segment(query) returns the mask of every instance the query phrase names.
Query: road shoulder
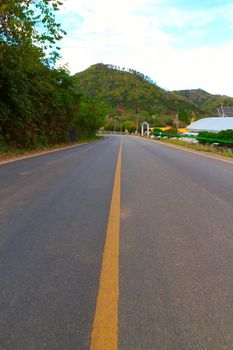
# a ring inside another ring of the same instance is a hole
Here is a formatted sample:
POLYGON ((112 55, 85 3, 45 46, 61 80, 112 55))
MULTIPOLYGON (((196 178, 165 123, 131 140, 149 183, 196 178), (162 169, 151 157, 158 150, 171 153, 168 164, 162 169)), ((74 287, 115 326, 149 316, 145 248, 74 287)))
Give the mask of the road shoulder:
POLYGON ((233 164, 233 158, 229 157, 222 156, 218 154, 202 151, 200 151, 193 149, 188 148, 184 146, 180 146, 169 143, 151 139, 143 137, 144 138, 138 137, 141 139, 151 142, 155 144, 157 143, 163 145, 183 151, 184 151, 198 155, 205 157, 206 157, 219 160, 222 161, 233 164))
POLYGON ((56 152, 67 149, 72 148, 78 147, 84 145, 88 143, 92 143, 98 141, 98 139, 94 140, 92 140, 79 143, 64 145, 56 147, 57 146, 55 146, 51 148, 42 150, 27 152, 20 154, 0 154, 0 165, 10 163, 19 160, 36 157, 38 156, 56 152))

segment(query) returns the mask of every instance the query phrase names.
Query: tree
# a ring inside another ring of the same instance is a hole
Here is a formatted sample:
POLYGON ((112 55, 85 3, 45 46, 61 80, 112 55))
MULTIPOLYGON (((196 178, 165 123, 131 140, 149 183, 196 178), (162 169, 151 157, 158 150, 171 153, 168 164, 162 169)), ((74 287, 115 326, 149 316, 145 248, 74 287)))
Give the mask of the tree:
POLYGON ((0 3, 0 41, 1 45, 6 44, 10 46, 18 47, 24 45, 37 45, 44 49, 52 49, 54 44, 61 39, 65 32, 59 23, 56 23, 55 17, 55 13, 63 3, 58 0, 10 0, 2 0, 0 3))
POLYGON ((72 127, 78 130, 79 134, 86 136, 91 136, 95 134, 97 129, 101 127, 105 123, 106 117, 109 113, 108 105, 98 98, 91 97, 84 93, 82 93, 80 100, 80 104, 76 116, 73 121, 72 127))
POLYGON ((65 68, 55 69, 54 64, 57 56, 53 46, 65 33, 56 22, 55 14, 62 2, 55 0, 27 0, 23 1, 15 0, 10 1, 2 0, 0 4, 0 143, 15 146, 31 147, 66 141, 70 130, 75 125, 81 130, 96 130, 101 122, 101 119, 97 104, 83 97, 76 85, 76 81, 65 68), (45 52, 51 49, 51 57, 46 57, 45 52))
POLYGON ((174 126, 174 122, 172 118, 169 118, 167 121, 167 125, 173 127, 174 126))
POLYGON ((124 126, 125 130, 126 130, 130 133, 135 132, 136 130, 136 123, 133 121, 127 120, 124 122, 124 126))
POLYGON ((180 108, 179 113, 179 120, 181 121, 184 126, 189 124, 190 122, 190 112, 185 108, 180 108))
POLYGON ((65 69, 51 69, 45 65, 40 60, 40 51, 37 47, 21 48, 14 48, 10 47, 1 62, 0 69, 0 131, 2 142, 16 146, 30 147, 39 144, 45 144, 65 141, 70 127, 77 115, 77 111, 79 107, 80 94, 75 85, 74 78, 70 77, 68 73, 65 69))

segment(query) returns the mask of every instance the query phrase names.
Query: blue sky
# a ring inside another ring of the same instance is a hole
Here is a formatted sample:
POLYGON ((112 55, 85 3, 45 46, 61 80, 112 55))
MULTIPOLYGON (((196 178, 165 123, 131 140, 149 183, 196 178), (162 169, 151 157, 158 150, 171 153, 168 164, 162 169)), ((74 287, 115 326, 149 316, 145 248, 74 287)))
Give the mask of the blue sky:
POLYGON ((233 58, 233 2, 226 0, 187 1, 179 0, 120 0, 116 1, 106 0, 65 0, 58 18, 64 28, 68 33, 61 43, 62 49, 63 63, 68 63, 71 73, 79 72, 98 62, 108 63, 138 70, 151 77, 160 86, 168 90, 181 89, 201 88, 211 93, 233 96, 233 74, 232 70, 233 58))

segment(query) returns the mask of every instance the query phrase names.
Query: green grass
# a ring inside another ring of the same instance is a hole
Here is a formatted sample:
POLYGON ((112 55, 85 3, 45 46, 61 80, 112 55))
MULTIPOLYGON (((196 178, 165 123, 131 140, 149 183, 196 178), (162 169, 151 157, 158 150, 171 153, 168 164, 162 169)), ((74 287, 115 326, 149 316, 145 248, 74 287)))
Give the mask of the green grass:
MULTIPOLYGON (((197 151, 206 152, 212 153, 215 154, 227 157, 233 157, 233 153, 229 151, 225 150, 217 150, 214 146, 206 145, 194 144, 183 141, 172 139, 159 139, 159 142, 161 142, 173 144, 187 148, 193 149, 197 151)), ((156 143, 156 140, 155 141, 156 143)))
POLYGON ((76 142, 70 142, 57 144, 46 146, 37 146, 29 149, 23 148, 19 148, 6 146, 0 144, 0 161, 9 159, 17 157, 17 156, 34 154, 45 151, 53 150, 65 147, 67 147, 84 143, 97 141, 103 139, 103 137, 101 136, 92 136, 90 137, 80 137, 78 141, 76 142))

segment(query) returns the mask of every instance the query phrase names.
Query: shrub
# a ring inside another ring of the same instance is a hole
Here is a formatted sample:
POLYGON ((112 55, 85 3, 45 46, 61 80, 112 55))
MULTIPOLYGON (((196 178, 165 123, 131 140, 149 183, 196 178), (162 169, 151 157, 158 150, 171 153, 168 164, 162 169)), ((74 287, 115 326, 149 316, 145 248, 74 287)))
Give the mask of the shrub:
POLYGON ((217 137, 218 133, 216 133, 204 131, 205 132, 200 132, 198 135, 197 140, 198 140, 200 144, 210 144, 216 142, 217 137))
POLYGON ((233 147, 233 130, 225 130, 217 133, 209 132, 200 132, 197 138, 199 140, 200 144, 212 144, 218 142, 223 146, 229 147, 233 147))
POLYGON ((173 127, 167 130, 166 131, 165 133, 167 134, 171 134, 171 136, 176 135, 177 135, 177 131, 176 128, 173 127))
POLYGON ((159 134, 163 133, 162 129, 158 128, 156 128, 153 130, 153 134, 156 135, 161 135, 159 134))

